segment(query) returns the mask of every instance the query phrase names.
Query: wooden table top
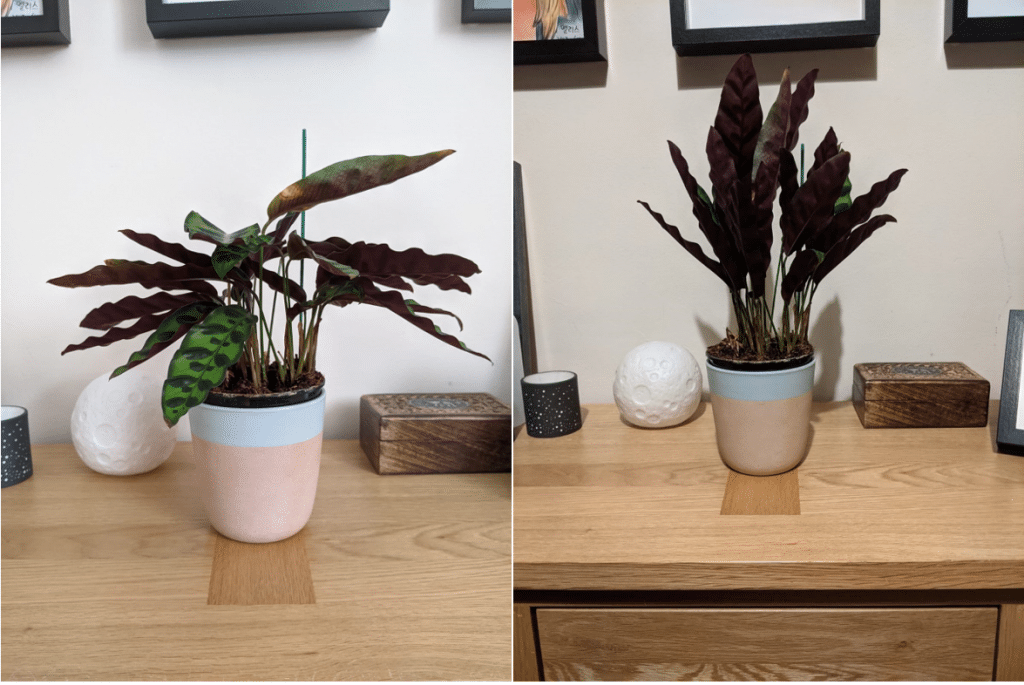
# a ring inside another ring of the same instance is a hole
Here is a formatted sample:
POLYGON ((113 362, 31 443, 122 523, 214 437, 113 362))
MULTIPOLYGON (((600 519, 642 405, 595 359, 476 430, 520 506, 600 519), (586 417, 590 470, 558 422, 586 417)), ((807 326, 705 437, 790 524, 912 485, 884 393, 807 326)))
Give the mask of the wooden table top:
POLYGON ((192 481, 191 443, 179 443, 168 462, 150 473, 131 477, 108 477, 89 470, 68 445, 33 445, 34 476, 2 492, 2 679, 200 680, 508 680, 511 673, 510 474, 377 476, 355 441, 325 441, 317 499, 309 524, 292 539, 267 545, 248 545, 223 538, 208 525, 192 481))
POLYGON ((521 432, 514 444, 515 589, 532 590, 851 590, 1024 589, 1024 458, 995 452, 996 402, 991 406, 987 428, 921 429, 863 429, 850 402, 815 404, 812 419, 812 444, 806 460, 785 476, 758 478, 732 473, 718 457, 711 404, 701 404, 696 417, 676 428, 642 429, 623 423, 614 405, 585 405, 583 429, 566 437, 538 439, 521 432))

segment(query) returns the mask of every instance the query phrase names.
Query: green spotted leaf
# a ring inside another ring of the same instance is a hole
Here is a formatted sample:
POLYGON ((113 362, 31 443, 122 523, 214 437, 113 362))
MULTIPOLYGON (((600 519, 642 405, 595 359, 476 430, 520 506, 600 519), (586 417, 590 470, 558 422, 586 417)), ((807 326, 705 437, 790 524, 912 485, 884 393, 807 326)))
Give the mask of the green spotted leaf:
POLYGON ((169 366, 167 379, 163 384, 162 401, 164 419, 169 426, 175 425, 188 410, 204 401, 210 390, 223 382, 227 369, 241 359, 245 342, 249 337, 258 319, 239 306, 229 305, 215 308, 199 323, 193 326, 184 337, 180 348, 175 354, 169 366))
POLYGON ((204 318, 211 311, 217 308, 220 304, 210 301, 201 301, 191 303, 178 309, 167 316, 164 320, 147 339, 141 349, 131 354, 127 363, 114 370, 109 378, 113 378, 122 374, 152 357, 186 334, 189 329, 204 318))

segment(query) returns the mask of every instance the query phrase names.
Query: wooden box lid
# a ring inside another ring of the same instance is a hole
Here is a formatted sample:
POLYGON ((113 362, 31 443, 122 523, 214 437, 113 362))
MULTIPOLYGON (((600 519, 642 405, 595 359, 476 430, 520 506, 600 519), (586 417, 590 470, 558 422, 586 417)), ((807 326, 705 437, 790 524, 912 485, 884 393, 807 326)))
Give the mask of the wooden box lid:
POLYGON ((854 364, 853 403, 865 427, 945 427, 986 425, 990 386, 987 380, 960 362, 923 362, 919 363, 866 363, 854 364))

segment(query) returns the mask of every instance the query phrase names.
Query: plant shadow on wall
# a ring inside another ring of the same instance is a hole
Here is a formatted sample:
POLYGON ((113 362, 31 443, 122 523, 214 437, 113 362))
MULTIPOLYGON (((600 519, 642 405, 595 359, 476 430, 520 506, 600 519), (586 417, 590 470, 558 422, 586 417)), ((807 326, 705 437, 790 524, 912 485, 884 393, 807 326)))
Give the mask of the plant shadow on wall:
MULTIPOLYGON (((807 455, 816 352, 810 342, 812 302, 821 281, 881 227, 896 220, 889 214, 872 215, 898 187, 907 169, 898 169, 854 200, 850 175, 851 152, 843 150, 834 129, 829 128, 805 172, 804 155, 794 156, 800 126, 807 118, 818 70, 810 70, 792 89, 788 69, 784 70, 777 96, 766 116, 761 109, 756 75, 750 54, 737 59, 725 80, 716 117, 707 134, 705 149, 710 169, 711 193, 697 183, 679 146, 668 140, 670 156, 690 200, 694 217, 712 252, 712 257, 643 200, 638 200, 659 225, 693 257, 727 285, 734 317, 723 340, 707 348, 707 369, 720 455, 730 468, 751 475, 773 475, 793 468, 807 455), (773 230, 776 195, 778 193, 780 242, 776 247, 773 230)), ((839 312, 837 299, 815 331, 835 347, 839 312)), ((835 384, 838 371, 834 360, 822 382, 835 384)))

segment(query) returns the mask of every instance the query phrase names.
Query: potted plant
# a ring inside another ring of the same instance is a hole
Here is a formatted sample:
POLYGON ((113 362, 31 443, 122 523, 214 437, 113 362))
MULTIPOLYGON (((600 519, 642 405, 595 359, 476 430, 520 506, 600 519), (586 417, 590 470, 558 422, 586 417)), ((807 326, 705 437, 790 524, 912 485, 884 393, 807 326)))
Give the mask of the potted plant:
POLYGON ((818 70, 811 70, 792 90, 788 70, 783 73, 778 94, 766 117, 762 113, 755 70, 749 54, 737 60, 725 81, 715 122, 708 132, 706 151, 710 168, 711 194, 698 184, 679 148, 669 140, 670 155, 691 201, 693 213, 716 258, 707 255, 698 244, 687 239, 644 201, 639 202, 682 247, 723 281, 729 289, 738 330, 707 350, 707 368, 719 451, 727 465, 743 474, 770 475, 793 469, 807 453, 815 352, 808 339, 812 300, 820 281, 880 227, 896 220, 888 214, 870 216, 898 186, 907 169, 898 169, 858 198, 851 200, 850 153, 842 149, 831 127, 815 151, 813 163, 805 175, 793 156, 800 124, 806 120, 818 70), (773 208, 778 190, 781 241, 772 277, 773 208))
POLYGON ((406 298, 401 291, 413 291, 413 284, 471 293, 465 278, 480 272, 475 262, 453 254, 430 255, 417 248, 396 251, 385 244, 351 243, 339 237, 307 241, 294 226, 302 211, 394 181, 432 166, 455 151, 443 150, 413 157, 398 155, 361 157, 333 164, 285 188, 268 204, 266 221, 228 234, 193 210, 183 224, 191 240, 214 245, 210 254, 127 229, 121 231, 126 237, 177 263, 110 260, 83 273, 63 276, 48 282, 63 287, 134 284, 156 292, 145 297, 129 296, 93 309, 80 326, 106 332, 66 348, 63 353, 100 346, 150 333, 143 346, 110 375, 114 378, 179 341, 162 388, 161 404, 165 421, 171 426, 189 412, 201 496, 214 528, 226 536, 246 542, 267 542, 287 538, 302 528, 311 514, 318 476, 325 401, 325 380, 316 367, 320 324, 326 308, 368 303, 391 311, 437 339, 486 359, 434 324, 431 315, 456 315, 406 298), (310 291, 292 275, 303 262, 315 267, 315 280, 310 291))

